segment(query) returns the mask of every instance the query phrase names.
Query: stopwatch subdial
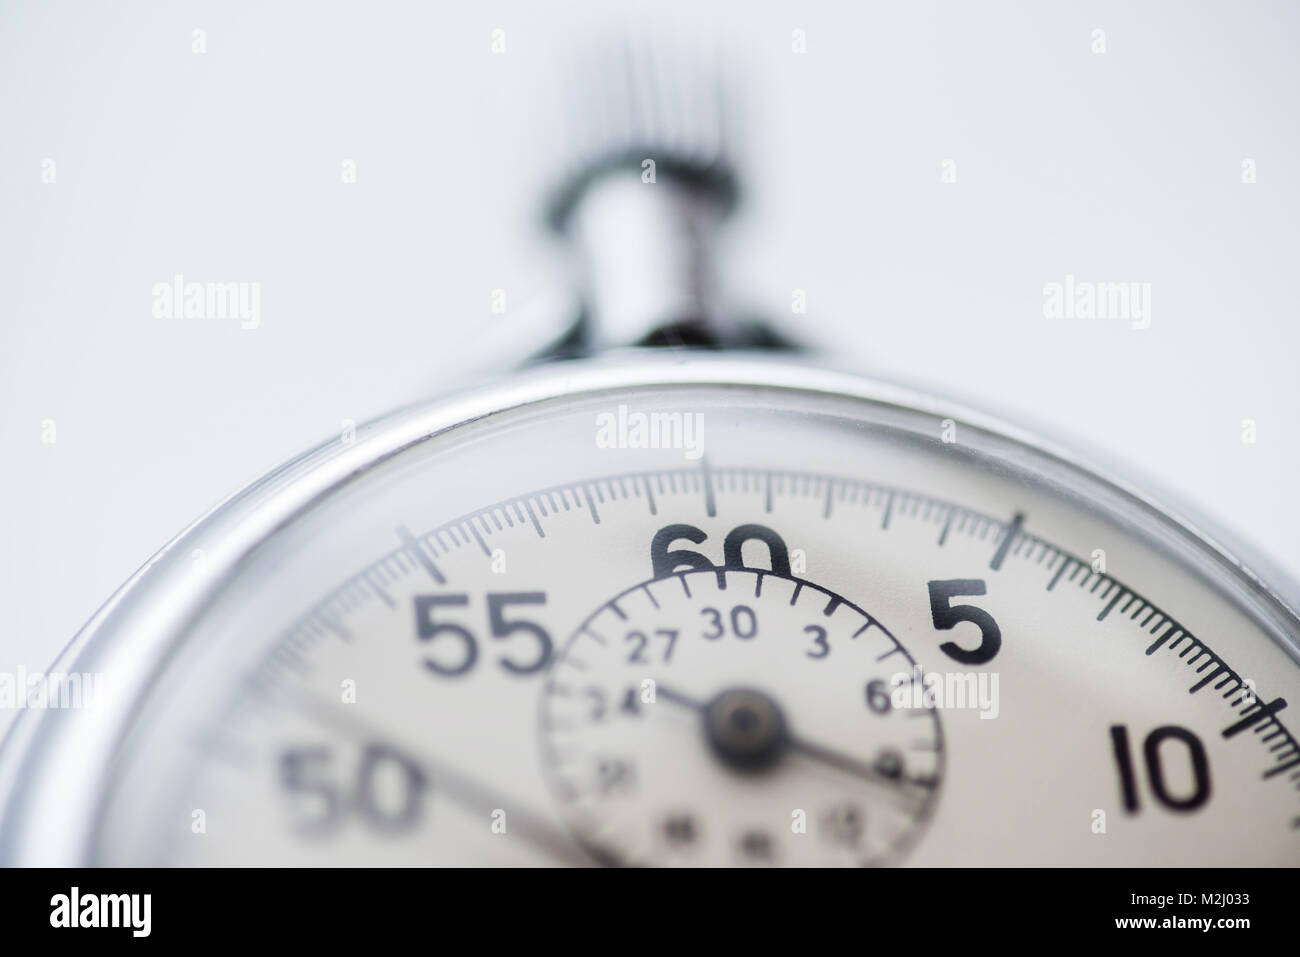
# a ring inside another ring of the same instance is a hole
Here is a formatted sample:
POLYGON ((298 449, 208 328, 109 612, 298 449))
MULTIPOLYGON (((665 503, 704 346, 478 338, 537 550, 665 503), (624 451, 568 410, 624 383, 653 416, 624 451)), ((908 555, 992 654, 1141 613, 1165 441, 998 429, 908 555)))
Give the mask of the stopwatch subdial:
POLYGON ((895 862, 919 836, 937 796, 943 772, 942 731, 935 709, 912 706, 915 697, 895 691, 921 679, 909 654, 880 623, 850 601, 813 583, 753 568, 688 571, 640 584, 604 604, 576 630, 555 662, 541 694, 541 741, 548 780, 576 837, 602 860, 633 865, 870 865, 895 862))

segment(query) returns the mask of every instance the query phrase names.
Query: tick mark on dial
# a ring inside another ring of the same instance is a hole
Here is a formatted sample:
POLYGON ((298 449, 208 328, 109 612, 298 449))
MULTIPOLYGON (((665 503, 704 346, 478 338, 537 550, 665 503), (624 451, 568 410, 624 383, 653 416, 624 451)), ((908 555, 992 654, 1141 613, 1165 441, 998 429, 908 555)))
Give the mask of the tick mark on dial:
POLYGON ((1281 711, 1287 707, 1287 702, 1282 698, 1277 698, 1267 704, 1259 703, 1257 708, 1248 715, 1222 731, 1223 738, 1230 738, 1281 711))
POLYGON ((642 484, 646 493, 650 514, 657 515, 657 508, 656 503, 648 475, 641 476, 642 484))
POLYGON ((711 474, 708 465, 707 456, 702 456, 700 462, 701 480, 705 497, 706 514, 710 517, 716 517, 716 503, 711 474))
POLYGON ((951 527, 954 508, 949 508, 940 536, 938 540, 938 546, 943 547, 946 543, 948 534, 951 527))
MULTIPOLYGON (((1098 613, 1096 620, 1103 621, 1110 613, 1121 599, 1128 593, 1126 589, 1118 588, 1110 601, 1101 612, 1098 613)), ((1103 599, 1106 594, 1103 593, 1103 599)), ((1110 590, 1109 585, 1107 591, 1110 590)))
POLYGON ((600 518, 594 501, 592 497, 589 485, 583 485, 583 492, 589 512, 592 518, 594 524, 600 524, 600 518))
POLYGON ((475 528, 473 517, 467 523, 467 524, 474 538, 484 554, 491 558, 492 552, 487 546, 484 540, 476 527, 475 528))
POLYGON ((396 603, 391 594, 376 580, 374 575, 368 573, 364 575, 365 581, 370 587, 374 594, 381 598, 389 608, 396 608, 396 603))
POLYGON ((404 525, 398 525, 395 530, 399 538, 414 557, 437 583, 446 584, 446 579, 419 542, 404 525))
POLYGON ((990 568, 995 571, 1000 569, 1006 557, 1015 538, 1020 534, 1025 518, 1024 513, 1016 512, 1010 524, 1006 528, 1004 536, 990 563, 990 568))
POLYGON ((527 514, 535 530, 540 537, 544 538, 545 534, 535 513, 530 503, 525 499, 523 503, 527 514))
POLYGON ((1227 668, 1223 663, 1219 662, 1214 670, 1189 689, 1189 693, 1195 693, 1200 690, 1211 682, 1216 678, 1228 672, 1227 668))
POLYGON ((1046 590, 1050 591, 1054 589, 1068 566, 1072 564, 1073 560, 1063 555, 1062 556, 1062 561, 1055 574, 1047 586, 1046 590))

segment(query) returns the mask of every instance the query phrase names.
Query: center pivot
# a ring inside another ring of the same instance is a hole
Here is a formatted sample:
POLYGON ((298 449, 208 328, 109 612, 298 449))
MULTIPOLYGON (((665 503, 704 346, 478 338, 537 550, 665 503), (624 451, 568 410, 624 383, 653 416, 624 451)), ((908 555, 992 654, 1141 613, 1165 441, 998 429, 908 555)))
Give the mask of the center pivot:
POLYGON ((716 755, 726 764, 738 770, 754 772, 771 766, 780 756, 788 740, 786 723, 779 705, 767 694, 751 689, 731 689, 718 694, 704 709, 706 735, 716 755))

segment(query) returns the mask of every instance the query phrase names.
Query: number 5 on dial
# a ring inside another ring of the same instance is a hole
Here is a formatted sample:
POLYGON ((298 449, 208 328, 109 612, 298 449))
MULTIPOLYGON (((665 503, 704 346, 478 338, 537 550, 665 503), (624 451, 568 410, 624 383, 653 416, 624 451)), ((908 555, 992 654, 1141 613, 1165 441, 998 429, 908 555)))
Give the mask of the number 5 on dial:
POLYGON ((958 596, 981 596, 987 594, 984 580, 968 579, 930 581, 928 584, 933 622, 937 630, 948 630, 963 622, 970 622, 980 627, 981 643, 973 649, 966 649, 951 641, 942 644, 939 649, 958 662, 972 665, 985 664, 995 657, 1001 646, 1001 631, 992 616, 985 610, 969 604, 950 605, 951 598, 958 596))

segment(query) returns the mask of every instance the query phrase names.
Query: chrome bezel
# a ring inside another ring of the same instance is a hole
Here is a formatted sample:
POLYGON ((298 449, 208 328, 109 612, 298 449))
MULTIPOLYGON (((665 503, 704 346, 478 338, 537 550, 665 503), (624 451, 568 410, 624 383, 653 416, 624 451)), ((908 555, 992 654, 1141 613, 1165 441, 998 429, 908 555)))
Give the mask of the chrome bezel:
POLYGON ((916 390, 781 357, 641 352, 551 365, 515 376, 505 383, 432 400, 392 413, 359 430, 353 445, 330 442, 294 459, 228 498, 178 535, 143 566, 102 607, 67 646, 50 670, 107 673, 114 677, 114 696, 87 721, 84 711, 24 711, 14 723, 0 753, 0 865, 83 865, 89 860, 97 809, 119 746, 143 696, 193 622, 249 556, 281 528, 331 494, 384 461, 471 421, 544 401, 623 389, 690 385, 754 387, 816 395, 831 395, 953 420, 1020 447, 1142 514, 1182 541, 1224 577, 1225 588, 1300 662, 1298 588, 1247 546, 1229 540, 1203 519, 1191 520, 1187 508, 1175 510, 1110 473, 1084 464, 1079 457, 1036 435, 969 408, 916 390), (203 577, 191 573, 190 550, 220 542, 203 577))

